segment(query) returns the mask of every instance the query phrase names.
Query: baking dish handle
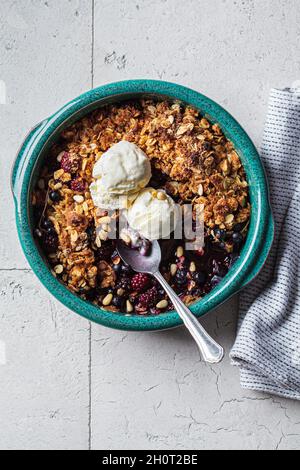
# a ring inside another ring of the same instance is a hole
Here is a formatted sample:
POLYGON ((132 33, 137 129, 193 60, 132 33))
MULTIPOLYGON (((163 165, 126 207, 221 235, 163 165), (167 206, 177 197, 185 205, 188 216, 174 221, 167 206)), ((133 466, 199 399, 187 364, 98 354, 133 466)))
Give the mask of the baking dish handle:
POLYGON ((30 160, 32 153, 32 149, 38 137, 47 124, 49 119, 45 119, 36 125, 28 132, 19 148, 12 166, 11 172, 11 176, 10 180, 11 188, 12 193, 16 201, 19 199, 22 183, 26 169, 28 161, 30 160))

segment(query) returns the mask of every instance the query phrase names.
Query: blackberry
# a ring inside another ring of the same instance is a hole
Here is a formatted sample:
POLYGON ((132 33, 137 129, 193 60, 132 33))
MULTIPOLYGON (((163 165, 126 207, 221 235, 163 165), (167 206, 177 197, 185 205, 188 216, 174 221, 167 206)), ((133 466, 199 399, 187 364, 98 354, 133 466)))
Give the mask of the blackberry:
POLYGON ((43 219, 43 221, 41 223, 41 227, 46 230, 50 228, 53 228, 53 224, 51 220, 47 219, 43 219))
POLYGON ((82 179, 77 178, 77 179, 72 180, 70 184, 70 188, 75 192, 84 192, 86 188, 86 181, 82 179))
POLYGON ((43 238, 43 243, 45 250, 49 253, 54 252, 57 250, 58 246, 58 237, 56 233, 54 234, 55 233, 48 234, 50 233, 46 233, 43 238))
POLYGON ((130 279, 126 277, 121 277, 123 278, 120 278, 116 285, 116 289, 122 289, 126 292, 129 292, 131 288, 131 281, 130 279))
POLYGON ((178 270, 175 276, 175 281, 177 285, 181 286, 186 284, 187 282, 187 271, 184 267, 183 269, 178 270))
POLYGON ((78 172, 79 166, 79 162, 78 158, 74 157, 70 157, 72 156, 67 152, 64 152, 61 162, 61 168, 66 172, 72 174, 76 173, 77 170, 78 172))
POLYGON ((99 248, 97 249, 96 254, 98 260, 101 261, 101 260, 106 261, 110 261, 113 249, 112 245, 109 243, 105 244, 104 244, 99 248))
POLYGON ((138 301, 141 306, 147 309, 150 309, 156 302, 158 298, 158 293, 156 288, 154 287, 151 288, 144 293, 139 296, 138 301))
POLYGON ((148 286, 149 282, 149 276, 146 274, 142 273, 138 273, 134 275, 131 281, 131 286, 133 290, 139 292, 143 290, 148 286))

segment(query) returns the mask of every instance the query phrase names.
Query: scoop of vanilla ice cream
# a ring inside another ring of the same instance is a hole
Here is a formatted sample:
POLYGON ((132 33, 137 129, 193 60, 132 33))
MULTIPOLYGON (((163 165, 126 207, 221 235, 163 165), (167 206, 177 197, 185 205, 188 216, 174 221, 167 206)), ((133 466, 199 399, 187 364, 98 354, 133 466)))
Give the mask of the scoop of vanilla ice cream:
POLYGON ((118 195, 109 193, 103 186, 101 179, 96 179, 90 186, 90 192, 95 206, 101 208, 109 210, 127 209, 134 200, 138 193, 134 193, 127 195, 118 195))
POLYGON ((139 232, 144 237, 150 240, 157 240, 163 238, 167 238, 176 227, 179 217, 179 209, 171 197, 161 190, 157 191, 149 187, 141 191, 127 212, 127 219, 130 227, 139 232))
POLYGON ((139 147, 132 143, 125 141, 121 141, 113 146, 104 153, 95 165, 93 171, 93 178, 101 180, 100 188, 107 191, 110 195, 126 195, 138 191, 147 185, 151 177, 151 167, 149 159, 146 155, 139 147))

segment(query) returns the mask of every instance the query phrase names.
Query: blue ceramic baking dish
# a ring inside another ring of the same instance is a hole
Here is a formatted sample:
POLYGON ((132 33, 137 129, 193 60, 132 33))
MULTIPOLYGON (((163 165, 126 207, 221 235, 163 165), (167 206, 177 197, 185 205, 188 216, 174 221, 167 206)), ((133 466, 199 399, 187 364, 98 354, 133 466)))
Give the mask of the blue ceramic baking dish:
POLYGON ((191 308, 195 315, 200 317, 221 304, 248 284, 258 273, 265 262, 273 241, 274 225, 269 200, 267 180, 258 152, 249 137, 234 118, 218 104, 198 92, 176 84, 152 80, 130 80, 105 85, 87 92, 67 104, 50 117, 44 120, 31 131, 21 146, 12 170, 12 190, 15 203, 17 231, 25 255, 32 269, 50 293, 70 309, 90 320, 108 327, 127 330, 157 330, 179 326, 182 322, 176 312, 163 313, 157 316, 127 316, 123 314, 106 311, 87 302, 72 293, 52 275, 45 259, 37 246, 33 237, 33 227, 30 203, 32 190, 38 176, 39 169, 48 150, 64 128, 103 104, 141 97, 146 95, 180 101, 195 107, 211 121, 219 123, 224 133, 234 144, 244 166, 249 184, 252 209, 248 236, 240 258, 231 269, 223 281, 206 296, 194 304, 191 308))

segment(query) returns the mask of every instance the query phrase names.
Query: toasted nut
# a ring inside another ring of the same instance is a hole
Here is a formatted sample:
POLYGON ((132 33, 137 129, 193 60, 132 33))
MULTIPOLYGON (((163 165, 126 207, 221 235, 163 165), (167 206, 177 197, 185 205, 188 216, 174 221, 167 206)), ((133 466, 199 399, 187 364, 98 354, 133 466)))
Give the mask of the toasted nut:
POLYGON ((60 162, 62 161, 62 157, 63 157, 65 152, 63 151, 59 153, 57 157, 57 161, 60 162))
POLYGON ((121 233, 120 237, 126 244, 130 244, 131 243, 131 239, 129 235, 125 233, 121 233))
POLYGON ((54 190, 57 190, 62 188, 62 183, 58 182, 59 183, 56 183, 53 187, 54 190))
POLYGON ((81 195, 75 195, 73 198, 75 202, 80 203, 84 202, 84 197, 81 195))
POLYGON ((203 196, 204 191, 203 186, 202 184, 199 184, 198 191, 199 196, 203 196))
POLYGON ((113 296, 113 295, 114 294, 110 293, 106 295, 102 301, 102 304, 105 306, 109 306, 112 300, 113 296))
POLYGON ((117 295, 121 297, 123 296, 125 291, 123 290, 125 289, 119 288, 117 291, 117 295))
POLYGON ((96 245, 99 249, 100 248, 102 244, 101 245, 101 241, 98 235, 95 240, 96 245))
POLYGON ((227 175, 229 171, 229 164, 228 160, 224 159, 220 164, 220 167, 224 175, 227 175))
POLYGON ((157 196, 156 196, 158 200, 166 200, 167 196, 165 192, 161 191, 158 191, 157 194, 157 196))
POLYGON ((62 169, 60 169, 54 172, 54 179, 57 180, 64 174, 64 170, 62 169))
POLYGON ((63 267, 60 263, 58 266, 57 264, 54 268, 55 273, 57 274, 61 274, 63 271, 63 267))
POLYGON ((71 234, 71 242, 75 243, 77 241, 78 237, 78 233, 76 231, 72 231, 71 234))
POLYGON ((183 256, 184 252, 184 250, 182 246, 179 246, 177 249, 176 254, 177 258, 179 258, 183 256))
POLYGON ((202 128, 207 129, 210 127, 210 124, 207 119, 203 118, 202 120, 201 118, 200 124, 202 128))
POLYGON ((111 220, 111 217, 107 216, 103 216, 105 217, 101 217, 98 219, 98 223, 101 224, 110 224, 111 220))
POLYGON ((226 216, 225 223, 227 224, 231 224, 234 220, 234 215, 232 214, 230 214, 226 216))
POLYGON ((104 224, 103 223, 102 228, 105 232, 110 232, 111 230, 108 224, 104 224))
POLYGON ((156 304, 156 308, 161 309, 163 309, 167 307, 168 305, 168 301, 166 300, 162 300, 156 304))
POLYGON ((88 213, 89 209, 87 202, 85 201, 83 204, 83 209, 85 213, 88 213))
POLYGON ((189 269, 191 273, 192 272, 196 272, 196 266, 194 262, 191 262, 190 265, 189 269))
POLYGON ((112 261, 114 265, 118 265, 119 264, 121 260, 119 256, 117 256, 113 258, 112 261))
POLYGON ((130 313, 133 311, 133 306, 129 300, 127 300, 126 303, 126 310, 129 314, 130 313))
POLYGON ((98 235, 100 239, 100 240, 105 241, 107 240, 109 236, 108 233, 103 230, 100 230, 99 235, 98 235))
POLYGON ((175 275, 177 271, 177 265, 175 264, 171 264, 170 268, 170 272, 172 276, 176 276, 175 275))

